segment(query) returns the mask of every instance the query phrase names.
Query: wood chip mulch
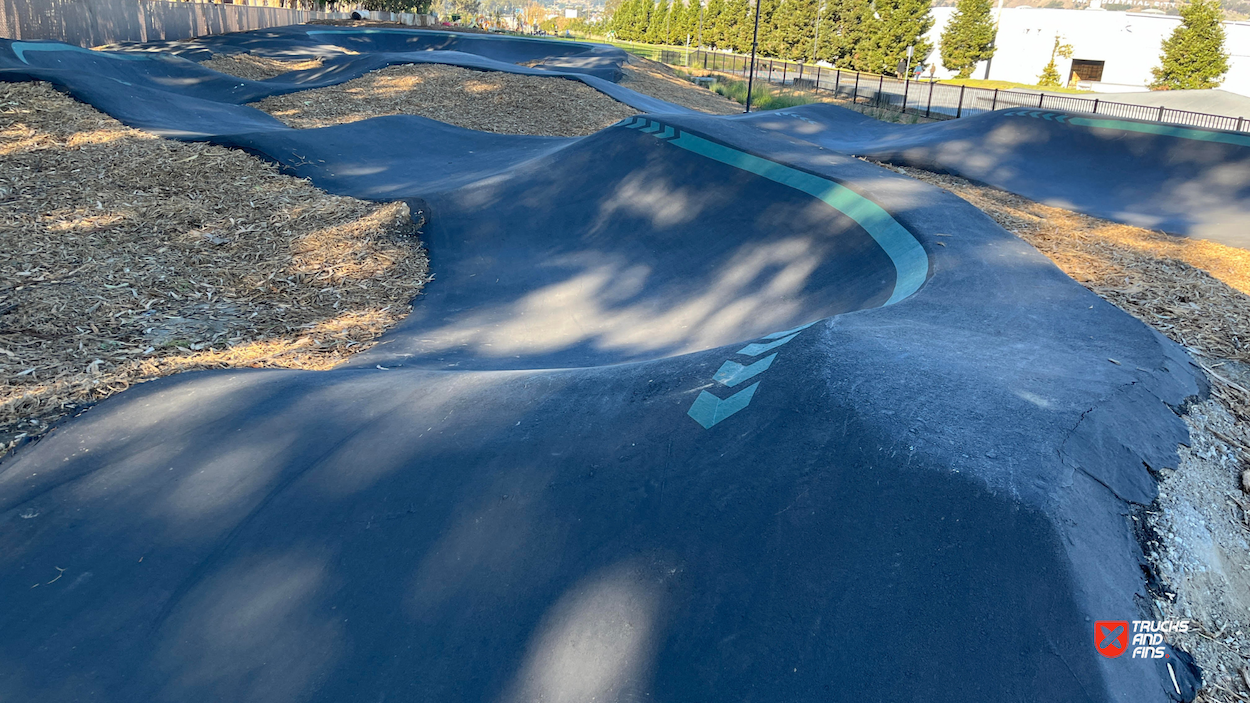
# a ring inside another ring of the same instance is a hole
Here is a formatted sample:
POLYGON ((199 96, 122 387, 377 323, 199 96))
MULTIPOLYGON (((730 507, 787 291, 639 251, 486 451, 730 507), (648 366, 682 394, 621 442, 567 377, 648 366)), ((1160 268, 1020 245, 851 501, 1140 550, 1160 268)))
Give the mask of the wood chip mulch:
POLYGON ((417 227, 402 203, 380 204, 328 195, 303 180, 281 175, 276 167, 238 150, 165 140, 131 129, 41 83, 0 84, 0 453, 46 430, 56 418, 143 381, 185 370, 254 367, 327 369, 369 346, 374 339, 410 311, 410 302, 429 278, 427 257, 415 236, 417 227))
POLYGON ((318 57, 310 59, 283 59, 258 56, 246 53, 225 55, 217 55, 199 64, 204 67, 223 73, 251 80, 266 80, 290 71, 320 68, 323 64, 322 58, 318 57))
POLYGON ((586 136, 639 112, 582 83, 558 77, 534 77, 432 64, 391 66, 336 86, 270 97, 252 105, 299 129, 329 126, 388 115, 414 114, 470 129, 497 133, 557 136, 586 136))

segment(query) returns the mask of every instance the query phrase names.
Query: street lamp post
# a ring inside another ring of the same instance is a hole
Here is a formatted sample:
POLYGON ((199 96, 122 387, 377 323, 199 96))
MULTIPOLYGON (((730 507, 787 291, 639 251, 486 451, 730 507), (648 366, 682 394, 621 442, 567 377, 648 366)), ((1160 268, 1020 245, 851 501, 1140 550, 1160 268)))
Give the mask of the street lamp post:
POLYGON ((756 56, 758 41, 758 33, 760 14, 760 5, 763 0, 756 0, 751 58, 748 81, 748 89, 746 101, 745 112, 749 114, 751 106, 751 96, 753 84, 753 79, 756 63, 756 56))
POLYGON ((819 38, 819 24, 821 16, 822 5, 818 3, 815 24, 815 28, 812 55, 812 61, 815 65, 817 61, 817 49, 819 38))
POLYGON ((701 38, 702 34, 703 18, 704 8, 701 0, 700 1, 700 5, 699 20, 696 44, 701 48, 702 44, 702 40, 701 38))

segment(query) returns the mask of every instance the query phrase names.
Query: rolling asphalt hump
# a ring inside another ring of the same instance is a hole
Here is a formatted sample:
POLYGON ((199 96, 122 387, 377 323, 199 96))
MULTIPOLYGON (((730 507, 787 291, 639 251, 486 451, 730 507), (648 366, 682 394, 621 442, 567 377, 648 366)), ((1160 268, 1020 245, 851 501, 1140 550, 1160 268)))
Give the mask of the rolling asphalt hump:
MULTIPOLYGON (((265 370, 186 373, 144 384, 111 399, 0 465, 0 698, 103 701, 656 700, 1191 701, 1200 674, 1182 651, 1165 660, 1109 659, 1095 649, 1094 622, 1150 618, 1145 561, 1131 519, 1156 497, 1155 470, 1175 465, 1185 403, 1207 394, 1203 378, 1180 347, 1075 283, 1035 250, 953 195, 852 157, 874 144, 876 158, 976 165, 977 144, 1001 144, 991 157, 1009 175, 1043 149, 1057 165, 1094 139, 1112 143, 1123 166, 1162 134, 1100 138, 1106 127, 1006 114, 917 127, 879 126, 823 105, 729 119, 659 108, 609 80, 615 50, 528 40, 481 44, 408 29, 396 35, 305 27, 196 40, 215 51, 250 46, 295 54, 351 46, 353 67, 246 83, 165 53, 194 52, 195 46, 130 47, 113 59, 50 43, 37 50, 0 42, 0 80, 47 80, 118 119, 163 135, 245 148, 334 193, 408 202, 429 217, 423 236, 436 274, 407 320, 345 366, 323 372, 265 370), (310 87, 420 55, 429 60, 481 61, 476 67, 602 81, 645 113, 581 139, 503 136, 402 116, 296 131, 243 104, 266 93, 310 87), (511 66, 514 58, 591 65, 602 75, 511 66)), ((1067 180, 1069 201, 1119 192, 1116 171, 1067 180)), ((1230 163, 1238 145, 1204 141, 1230 163)))

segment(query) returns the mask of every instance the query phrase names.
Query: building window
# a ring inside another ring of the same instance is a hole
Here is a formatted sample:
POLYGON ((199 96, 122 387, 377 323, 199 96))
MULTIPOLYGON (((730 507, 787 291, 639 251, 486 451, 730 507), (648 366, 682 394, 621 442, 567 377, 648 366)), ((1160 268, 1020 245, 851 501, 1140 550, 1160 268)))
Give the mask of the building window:
POLYGON ((1105 62, 1100 60, 1091 60, 1073 59, 1069 81, 1069 85, 1078 81, 1100 82, 1102 78, 1105 62))

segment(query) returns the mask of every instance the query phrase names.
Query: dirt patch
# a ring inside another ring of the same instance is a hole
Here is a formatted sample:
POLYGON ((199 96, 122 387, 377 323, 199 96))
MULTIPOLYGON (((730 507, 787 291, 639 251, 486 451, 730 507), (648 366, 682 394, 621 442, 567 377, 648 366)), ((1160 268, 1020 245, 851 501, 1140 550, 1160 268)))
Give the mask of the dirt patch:
POLYGON ((257 56, 252 54, 219 55, 204 61, 200 65, 222 73, 250 80, 266 80, 290 71, 320 68, 324 61, 319 57, 311 59, 281 59, 257 56))
POLYGON ((415 227, 404 204, 376 204, 327 194, 239 150, 165 140, 131 129, 39 82, 0 85, 0 453, 44 431, 57 418, 139 382, 185 370, 242 367, 329 368, 369 346, 380 333, 401 319, 429 276, 426 255, 414 237, 415 227))
POLYGON ((743 106, 727 98, 695 84, 667 65, 630 54, 626 63, 621 66, 625 76, 619 84, 641 93, 702 112, 713 114, 737 114, 743 112, 743 106))
POLYGON ((425 64, 388 67, 336 86, 268 98, 253 104, 292 127, 304 129, 346 123, 384 115, 414 114, 466 128, 497 133, 560 136, 581 136, 593 133, 639 112, 580 82, 556 77, 537 77, 473 70, 443 65, 425 64))
POLYGON ((1174 635, 1172 641, 1193 654, 1205 673, 1205 686, 1198 700, 1216 703, 1250 700, 1250 494, 1250 325, 1250 252, 1203 240, 1182 238, 1065 211, 951 176, 881 164, 896 171, 944 188, 968 201, 1042 252, 1078 282, 1187 348, 1212 381, 1212 398, 1191 407, 1185 418, 1191 432, 1190 447, 1180 447, 1180 461, 1175 470, 1164 469, 1158 502, 1145 512, 1147 521, 1159 539, 1149 546, 1149 557, 1171 593, 1156 602, 1160 619, 1191 618, 1197 625, 1191 633, 1174 635))

